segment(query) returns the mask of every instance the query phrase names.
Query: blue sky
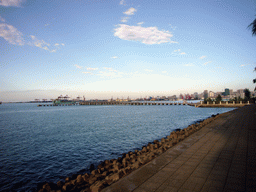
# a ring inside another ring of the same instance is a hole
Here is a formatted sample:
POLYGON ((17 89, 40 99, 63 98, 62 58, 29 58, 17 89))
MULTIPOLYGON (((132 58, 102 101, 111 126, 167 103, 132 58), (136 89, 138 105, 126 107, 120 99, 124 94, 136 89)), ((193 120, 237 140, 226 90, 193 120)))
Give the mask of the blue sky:
POLYGON ((151 95, 170 95, 184 93, 202 92, 203 90, 222 91, 226 88, 235 90, 244 88, 255 89, 252 80, 255 76, 253 70, 256 64, 256 37, 252 37, 251 31, 246 27, 255 19, 256 11, 256 0, 250 0, 171 0, 152 1, 114 0, 107 1, 97 0, 64 1, 60 0, 49 1, 41 0, 0 0, 0 101, 24 101, 45 98, 49 99, 68 94, 73 97, 84 95, 87 99, 95 98, 128 97, 143 97, 151 95))

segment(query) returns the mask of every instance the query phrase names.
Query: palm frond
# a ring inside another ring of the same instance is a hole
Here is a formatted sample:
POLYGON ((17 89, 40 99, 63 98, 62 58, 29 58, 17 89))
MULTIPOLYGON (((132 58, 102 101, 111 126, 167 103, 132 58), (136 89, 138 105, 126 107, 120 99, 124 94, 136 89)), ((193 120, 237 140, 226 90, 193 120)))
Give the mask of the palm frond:
POLYGON ((250 28, 252 29, 252 35, 256 35, 256 19, 247 27, 250 28))

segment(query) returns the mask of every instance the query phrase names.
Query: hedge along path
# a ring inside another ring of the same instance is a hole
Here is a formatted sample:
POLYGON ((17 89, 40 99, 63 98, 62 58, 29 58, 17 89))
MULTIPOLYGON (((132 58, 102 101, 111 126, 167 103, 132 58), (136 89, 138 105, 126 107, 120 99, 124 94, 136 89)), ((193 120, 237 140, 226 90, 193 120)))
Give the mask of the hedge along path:
POLYGON ((156 140, 139 150, 127 153, 117 159, 106 160, 97 167, 97 169, 91 171, 91 174, 78 175, 77 178, 66 178, 65 182, 60 181, 56 184, 52 183, 47 183, 38 191, 102 191, 168 191, 177 190, 194 186, 193 190, 197 191, 205 185, 205 180, 207 177, 207 171, 211 171, 213 163, 216 158, 217 153, 212 152, 213 149, 219 149, 215 143, 223 147, 228 138, 221 138, 232 133, 232 129, 225 128, 229 122, 234 119, 237 109, 236 110, 209 118, 202 122, 194 124, 180 131, 173 131, 166 139, 162 138, 160 142, 156 140), (191 177, 191 175, 199 176, 203 177, 191 177))

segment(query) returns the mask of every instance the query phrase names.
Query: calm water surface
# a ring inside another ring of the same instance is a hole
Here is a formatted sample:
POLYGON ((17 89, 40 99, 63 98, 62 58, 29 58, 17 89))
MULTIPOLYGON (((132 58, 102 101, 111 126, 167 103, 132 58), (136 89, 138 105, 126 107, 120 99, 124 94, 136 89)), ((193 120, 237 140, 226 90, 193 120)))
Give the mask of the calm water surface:
POLYGON ((122 153, 139 149, 144 145, 156 139, 160 139, 170 134, 171 131, 178 128, 184 128, 198 120, 204 119, 214 114, 226 112, 234 109, 214 108, 196 108, 188 106, 81 106, 37 107, 37 104, 1 104, 0 110, 0 191, 35 191, 38 182, 49 181, 56 182, 75 173, 88 171, 90 164, 96 165, 106 159, 118 158, 122 153))

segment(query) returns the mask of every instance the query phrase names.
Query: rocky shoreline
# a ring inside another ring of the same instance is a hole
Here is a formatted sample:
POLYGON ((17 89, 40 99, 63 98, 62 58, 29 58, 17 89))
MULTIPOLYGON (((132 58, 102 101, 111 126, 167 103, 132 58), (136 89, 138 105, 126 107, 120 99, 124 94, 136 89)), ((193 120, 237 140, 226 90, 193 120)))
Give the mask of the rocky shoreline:
POLYGON ((118 157, 117 159, 106 160, 100 164, 95 169, 94 165, 90 165, 90 174, 86 173, 77 175, 72 177, 67 177, 64 182, 60 181, 56 183, 46 183, 38 185, 37 191, 42 192, 65 192, 70 191, 91 192, 95 192, 99 191, 117 181, 123 177, 129 174, 143 165, 147 163, 184 139, 200 129, 222 115, 223 114, 217 114, 210 117, 202 121, 188 126, 188 127, 181 130, 176 130, 170 133, 166 138, 162 138, 160 141, 156 140, 149 143, 140 150, 135 150, 134 152, 130 152, 122 154, 122 157, 118 157))

